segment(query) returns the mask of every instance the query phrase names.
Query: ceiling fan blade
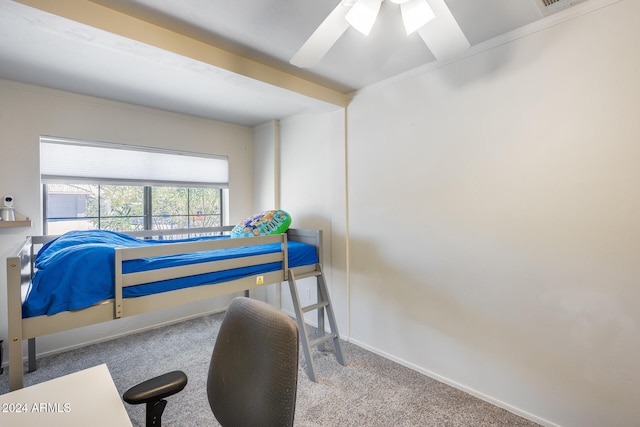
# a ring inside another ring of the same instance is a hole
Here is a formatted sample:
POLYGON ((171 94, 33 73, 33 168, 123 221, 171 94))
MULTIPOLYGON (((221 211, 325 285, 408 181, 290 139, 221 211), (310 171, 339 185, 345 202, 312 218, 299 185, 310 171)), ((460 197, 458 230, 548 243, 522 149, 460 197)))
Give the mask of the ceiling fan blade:
POLYGON ((363 34, 368 36, 373 26, 379 13, 381 6, 383 0, 357 0, 357 1, 346 16, 346 19, 350 25, 363 34))
POLYGON ((470 44, 460 27, 443 0, 427 0, 436 17, 417 30, 418 33, 437 60, 447 59, 452 57, 469 48, 470 44))
POLYGON ((410 0, 400 4, 401 12, 407 35, 409 35, 436 17, 433 11, 426 0, 410 0))
POLYGON ((345 18, 350 8, 344 5, 341 1, 337 6, 320 25, 292 58, 290 61, 291 64, 301 68, 312 67, 318 64, 328 51, 345 32, 349 28, 349 24, 345 18))

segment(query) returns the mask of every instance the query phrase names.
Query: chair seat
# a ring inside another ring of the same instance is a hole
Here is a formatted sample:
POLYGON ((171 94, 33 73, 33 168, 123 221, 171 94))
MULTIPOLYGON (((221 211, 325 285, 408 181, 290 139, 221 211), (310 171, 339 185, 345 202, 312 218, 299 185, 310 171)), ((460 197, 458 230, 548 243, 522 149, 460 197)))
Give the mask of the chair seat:
POLYGON ((127 390, 123 395, 123 399, 128 403, 133 404, 152 403, 159 400, 177 393, 184 389, 187 383, 187 377, 185 373, 181 371, 174 371, 161 375, 143 382, 127 390))

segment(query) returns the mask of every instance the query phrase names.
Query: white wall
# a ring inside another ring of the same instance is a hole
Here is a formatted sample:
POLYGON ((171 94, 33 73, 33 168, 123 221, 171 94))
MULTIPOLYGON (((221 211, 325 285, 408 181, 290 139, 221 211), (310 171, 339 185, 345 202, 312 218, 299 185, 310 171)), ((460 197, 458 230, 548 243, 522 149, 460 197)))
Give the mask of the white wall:
MULTIPOLYGON (((346 227, 345 146, 345 120, 343 108, 335 111, 313 114, 303 114, 280 121, 280 167, 281 208, 287 210, 292 216, 292 227, 303 229, 323 229, 324 250, 323 257, 326 278, 341 335, 348 336, 348 301, 346 267, 346 247, 345 243, 346 227)), ((315 300, 315 279, 299 280, 299 290, 302 301, 305 305, 315 300), (307 299, 307 290, 311 291, 311 299, 307 299)), ((282 305, 285 310, 293 312, 288 285, 284 285, 282 295, 282 305)), ((307 314, 308 322, 316 323, 315 311, 307 314)))
MULTIPOLYGON (((253 130, 250 128, 187 116, 27 85, 0 79, 0 147, 2 160, 0 168, 0 194, 12 194, 15 198, 15 210, 33 219, 33 228, 0 228, 0 258, 4 259, 14 252, 26 235, 42 234, 41 195, 39 171, 39 136, 44 135, 157 147, 203 153, 228 155, 230 165, 230 223, 237 222, 253 209, 253 130)), ((38 339, 38 352, 47 352, 119 334, 161 322, 223 308, 229 298, 225 297, 126 319, 38 339)), ((6 310, 6 267, 3 261, 0 267, 0 338, 7 339, 6 310)))
MULTIPOLYGON (((273 121, 254 127, 254 208, 255 212, 274 209, 279 209, 279 173, 278 169, 279 161, 279 122, 273 121)), ((246 215, 254 213, 253 211, 246 215)))
POLYGON ((640 50, 639 1, 625 0, 424 74, 368 90, 357 96, 348 109, 348 181, 351 272, 351 340, 541 422, 566 426, 631 426, 640 421, 640 332, 640 119, 640 50))
MULTIPOLYGON (((281 121, 268 122, 254 128, 254 163, 255 211, 278 208, 286 210, 292 217, 292 227, 300 229, 323 229, 323 261, 327 283, 336 315, 339 331, 343 337, 348 337, 348 296, 346 266, 346 198, 345 143, 345 117, 343 108, 330 112, 300 114, 281 121)), ((266 300, 292 314, 293 308, 288 282, 254 290, 251 294, 266 300)), ((316 299, 316 279, 304 279, 298 281, 298 289, 303 305, 308 305, 316 299)), ((307 322, 317 324, 316 311, 306 314, 307 322)))
MULTIPOLYGON (((274 209, 279 209, 279 166, 279 122, 271 121, 253 128, 254 134, 254 180, 253 184, 254 192, 253 210, 245 213, 245 217, 258 212, 274 209)), ((257 298, 268 302, 277 307, 281 306, 280 284, 273 284, 254 289, 250 293, 251 297, 257 298)))

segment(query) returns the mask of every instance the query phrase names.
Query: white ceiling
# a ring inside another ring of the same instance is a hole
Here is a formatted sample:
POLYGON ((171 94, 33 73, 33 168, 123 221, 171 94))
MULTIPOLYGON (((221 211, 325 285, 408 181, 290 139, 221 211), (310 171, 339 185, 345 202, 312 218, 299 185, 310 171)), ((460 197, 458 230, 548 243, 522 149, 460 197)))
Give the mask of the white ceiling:
MULTIPOLYGON (((0 78, 24 82, 157 108, 251 126, 310 110, 334 108, 331 104, 300 93, 237 74, 216 66, 58 16, 9 0, 0 0, 0 78)), ((238 54, 342 93, 349 93, 434 61, 433 56, 417 34, 405 36, 398 5, 385 1, 372 33, 367 37, 350 28, 337 42, 316 68, 302 70, 290 65, 288 61, 340 0, 94 0, 98 3, 151 23, 238 54)), ((538 0, 445 0, 472 47, 543 18, 538 0)), ((67 0, 73 3, 86 0, 67 0)))

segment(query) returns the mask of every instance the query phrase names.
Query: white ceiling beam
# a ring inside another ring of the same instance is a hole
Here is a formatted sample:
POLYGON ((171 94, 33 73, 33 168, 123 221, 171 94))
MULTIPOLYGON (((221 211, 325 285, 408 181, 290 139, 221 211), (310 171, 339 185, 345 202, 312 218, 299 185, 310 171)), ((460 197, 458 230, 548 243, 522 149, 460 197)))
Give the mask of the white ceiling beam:
POLYGON ((345 108, 348 103, 348 95, 295 75, 240 55, 137 18, 88 0, 67 0, 61 1, 39 0, 14 0, 22 4, 96 28, 168 51, 250 78, 345 108))

